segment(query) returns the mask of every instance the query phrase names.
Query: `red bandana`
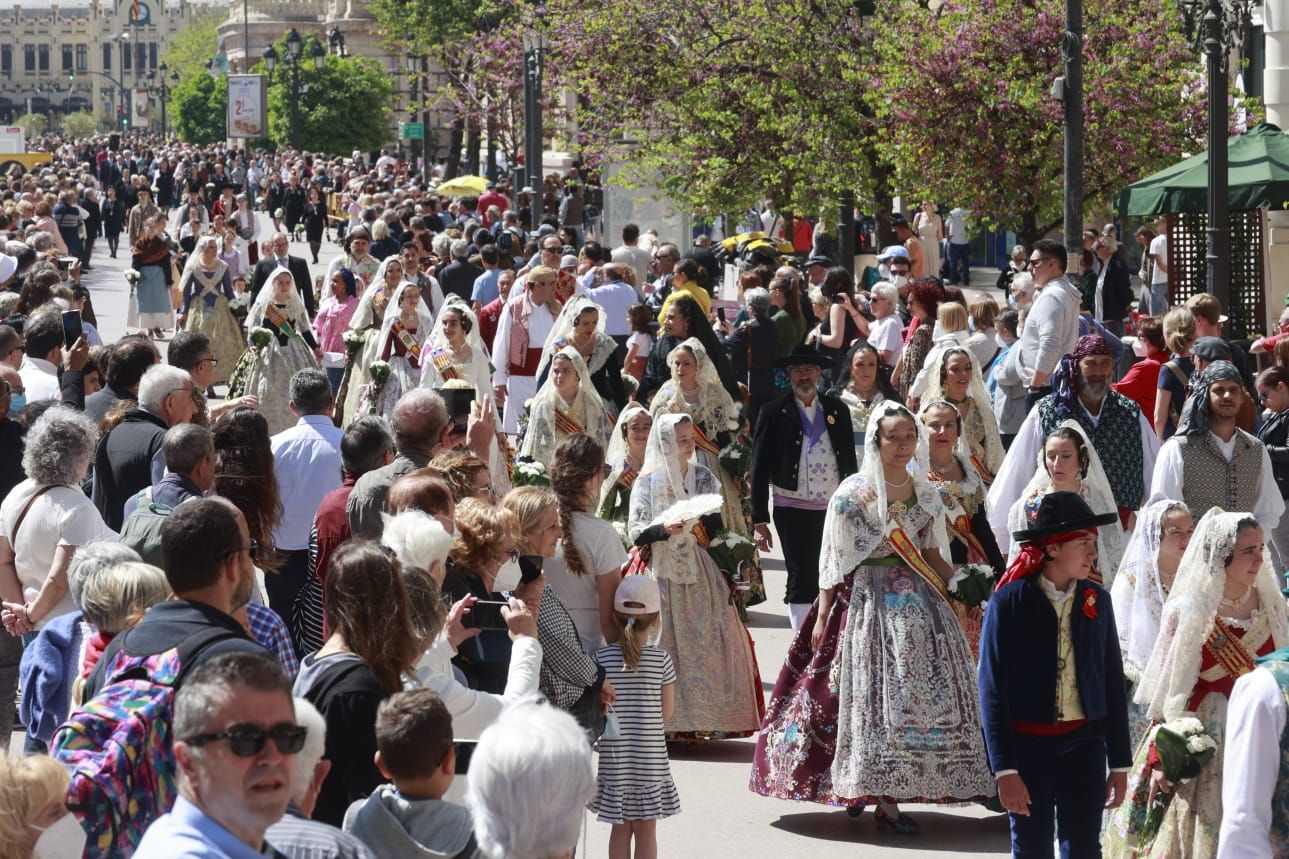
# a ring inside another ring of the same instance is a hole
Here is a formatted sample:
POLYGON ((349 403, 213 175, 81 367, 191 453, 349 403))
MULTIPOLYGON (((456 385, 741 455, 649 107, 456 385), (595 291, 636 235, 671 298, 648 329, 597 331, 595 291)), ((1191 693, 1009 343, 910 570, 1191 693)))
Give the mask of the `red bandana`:
POLYGON ((1047 546, 1057 545, 1087 536, 1095 536, 1097 531, 1094 527, 1049 536, 1023 544, 1016 558, 996 584, 995 590, 1010 582, 1039 571, 1045 556, 1042 549, 1047 546))

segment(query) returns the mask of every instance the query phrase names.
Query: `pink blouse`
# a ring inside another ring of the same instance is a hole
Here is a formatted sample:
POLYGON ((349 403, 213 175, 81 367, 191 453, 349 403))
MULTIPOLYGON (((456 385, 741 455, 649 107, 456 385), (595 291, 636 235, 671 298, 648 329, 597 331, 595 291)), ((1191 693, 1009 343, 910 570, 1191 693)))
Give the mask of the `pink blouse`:
POLYGON ((314 325, 320 348, 323 352, 344 353, 346 349, 342 338, 359 303, 358 296, 347 296, 343 302, 338 302, 332 294, 324 297, 316 317, 314 325))

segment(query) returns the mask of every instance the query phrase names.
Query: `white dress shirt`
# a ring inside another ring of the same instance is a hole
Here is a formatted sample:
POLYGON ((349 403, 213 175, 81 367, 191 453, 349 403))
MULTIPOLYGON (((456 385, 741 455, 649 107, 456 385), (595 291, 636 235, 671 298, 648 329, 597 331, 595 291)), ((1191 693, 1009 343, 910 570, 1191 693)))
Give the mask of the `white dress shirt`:
POLYGON ((25 355, 18 371, 24 386, 28 404, 48 400, 61 400, 61 387, 59 383, 57 366, 46 360, 25 355))
MULTIPOLYGON (((1163 444, 1155 463, 1150 502, 1165 499, 1183 501, 1184 463, 1181 449, 1175 436, 1163 444)), ((1259 445, 1261 458, 1259 483, 1251 512, 1267 534, 1276 527, 1285 509, 1285 503, 1276 486, 1272 464, 1264 446, 1259 445)), ((1210 432, 1211 437, 1228 463, 1234 455, 1236 435, 1227 443, 1210 432)))
POLYGON ((296 425, 272 436, 271 444, 283 515, 274 532, 275 547, 284 550, 308 549, 310 533, 318 506, 323 498, 342 485, 341 457, 339 447, 344 430, 334 426, 331 418, 321 415, 307 415, 300 418, 296 425))
POLYGON ((1222 818, 1216 859, 1272 859, 1274 854, 1269 835, 1272 819, 1272 801, 1280 770, 1280 742, 1286 719, 1286 707, 1282 691, 1271 673, 1263 668, 1258 668, 1237 679, 1229 700, 1224 737, 1218 741, 1225 744, 1222 792, 1222 818))

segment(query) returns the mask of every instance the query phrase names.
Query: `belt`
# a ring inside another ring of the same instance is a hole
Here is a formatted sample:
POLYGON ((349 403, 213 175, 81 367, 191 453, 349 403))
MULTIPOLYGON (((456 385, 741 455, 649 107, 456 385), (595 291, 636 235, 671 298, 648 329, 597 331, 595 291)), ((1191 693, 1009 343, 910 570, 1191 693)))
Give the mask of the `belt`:
POLYGON ((1077 719, 1079 720, 1058 721, 1054 723, 1045 723, 1012 721, 1012 731, 1017 734, 1035 736, 1059 736, 1071 733, 1090 723, 1088 719, 1077 719))
POLYGON ((861 562, 860 566, 900 566, 905 563, 899 556, 884 556, 882 557, 870 557, 861 562))

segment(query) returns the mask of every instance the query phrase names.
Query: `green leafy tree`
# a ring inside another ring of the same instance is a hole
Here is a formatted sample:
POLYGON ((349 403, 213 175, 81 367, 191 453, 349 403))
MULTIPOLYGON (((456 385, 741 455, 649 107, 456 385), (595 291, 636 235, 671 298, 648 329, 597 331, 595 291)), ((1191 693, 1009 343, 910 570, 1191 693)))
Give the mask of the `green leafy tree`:
POLYGON ((181 140, 200 145, 205 145, 220 142, 226 138, 227 82, 222 78, 217 80, 204 73, 182 79, 175 89, 170 107, 176 132, 181 140))
POLYGON ((45 133, 49 126, 49 118, 45 114, 37 113, 29 113, 21 116, 16 120, 16 124, 23 128, 25 135, 28 140, 41 135, 45 133))
POLYGON ((69 113, 63 117, 61 125, 64 135, 73 138, 81 138, 88 137, 96 131, 97 122, 93 114, 85 111, 69 113))
MULTIPOLYGON (((348 154, 354 150, 372 151, 379 148, 392 138, 392 114, 393 84, 389 76, 376 62, 364 57, 325 56, 322 70, 315 70, 310 55, 316 37, 307 36, 301 50, 299 80, 302 88, 308 87, 299 97, 300 148, 330 154, 348 154)), ((271 75, 261 61, 252 71, 269 75, 268 102, 270 136, 280 146, 291 145, 291 75, 286 62, 287 50, 284 38, 275 45, 279 60, 271 75)))
POLYGON ((208 15, 197 16, 191 25, 179 31, 167 46, 163 58, 171 71, 178 72, 181 82, 193 76, 207 76, 206 65, 215 56, 218 45, 218 27, 222 16, 208 15))

